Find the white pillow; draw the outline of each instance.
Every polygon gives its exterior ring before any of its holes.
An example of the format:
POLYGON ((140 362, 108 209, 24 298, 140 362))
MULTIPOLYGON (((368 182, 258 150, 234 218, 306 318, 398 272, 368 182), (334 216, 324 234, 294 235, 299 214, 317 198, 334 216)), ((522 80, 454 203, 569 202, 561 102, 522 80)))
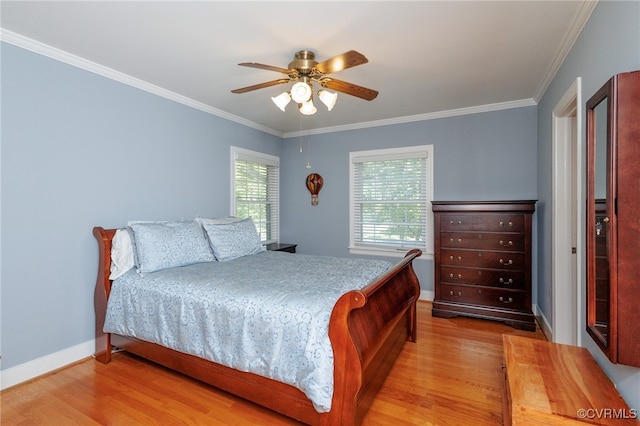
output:
POLYGON ((223 224, 227 224, 237 222, 244 220, 240 218, 232 216, 227 217, 213 218, 208 218, 198 217, 194 220, 202 225, 207 224, 218 225, 223 224))
POLYGON ((135 266, 133 247, 128 229, 118 229, 115 234, 112 240, 111 257, 110 274, 109 279, 114 280, 121 276, 135 266))

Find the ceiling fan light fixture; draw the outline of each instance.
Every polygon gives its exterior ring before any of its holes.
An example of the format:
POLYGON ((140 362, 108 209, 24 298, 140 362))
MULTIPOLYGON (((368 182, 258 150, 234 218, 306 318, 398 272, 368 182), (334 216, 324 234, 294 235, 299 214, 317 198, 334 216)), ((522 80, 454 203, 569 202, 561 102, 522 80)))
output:
POLYGON ((317 109, 314 105, 312 99, 310 99, 307 101, 299 104, 299 111, 304 115, 312 115, 316 113, 317 109))
POLYGON ((310 84, 305 81, 295 83, 292 87, 291 92, 291 96, 293 100, 299 104, 304 103, 310 100, 312 93, 312 89, 310 84))
POLYGON ((275 105, 284 112, 287 105, 293 100, 297 105, 300 113, 304 115, 314 115, 318 110, 313 103, 314 94, 331 112, 337 101, 337 92, 357 97, 364 100, 371 101, 377 97, 378 92, 358 85, 328 77, 329 74, 364 64, 368 62, 365 56, 354 50, 349 51, 321 62, 315 61, 315 54, 308 50, 303 50, 296 53, 294 59, 286 68, 253 62, 244 62, 237 65, 278 72, 284 75, 281 78, 249 86, 231 90, 232 93, 240 94, 282 84, 291 84, 291 89, 271 98, 275 105), (335 91, 330 93, 326 88, 335 91))
POLYGON ((290 93, 286 91, 275 97, 271 97, 271 98, 275 105, 279 107, 284 113, 286 107, 291 100, 291 96, 290 93))
POLYGON ((331 111, 335 105, 337 100, 337 93, 330 92, 326 90, 322 90, 318 91, 318 96, 322 103, 327 107, 328 111, 331 111))

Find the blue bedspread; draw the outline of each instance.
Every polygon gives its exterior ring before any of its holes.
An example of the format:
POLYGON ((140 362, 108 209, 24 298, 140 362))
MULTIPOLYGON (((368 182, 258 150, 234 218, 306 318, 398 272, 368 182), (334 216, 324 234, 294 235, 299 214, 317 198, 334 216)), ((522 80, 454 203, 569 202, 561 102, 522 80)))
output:
POLYGON ((112 283, 104 331, 138 338, 216 362, 235 369, 268 377, 297 387, 309 397, 318 413, 330 411, 333 389, 333 354, 328 335, 328 326, 332 308, 341 295, 353 289, 360 289, 391 266, 387 261, 316 256, 268 251, 226 262, 203 263, 146 274, 142 277, 133 269, 112 283))

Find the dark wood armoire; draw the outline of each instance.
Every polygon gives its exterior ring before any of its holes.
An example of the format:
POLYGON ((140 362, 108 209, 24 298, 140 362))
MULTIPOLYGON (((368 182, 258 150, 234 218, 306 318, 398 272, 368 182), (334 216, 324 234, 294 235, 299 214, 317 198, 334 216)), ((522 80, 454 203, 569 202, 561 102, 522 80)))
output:
POLYGON ((586 213, 587 279, 587 331, 612 362, 640 367, 640 129, 640 71, 616 74, 587 101, 587 200, 586 213))

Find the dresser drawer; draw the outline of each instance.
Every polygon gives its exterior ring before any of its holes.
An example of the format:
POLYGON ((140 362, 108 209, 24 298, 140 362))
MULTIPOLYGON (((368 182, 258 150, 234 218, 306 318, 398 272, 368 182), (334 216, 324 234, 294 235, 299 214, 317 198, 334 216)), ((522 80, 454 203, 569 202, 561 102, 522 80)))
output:
POLYGON ((509 309, 521 310, 525 309, 525 294, 523 291, 500 289, 474 286, 454 285, 441 284, 438 300, 487 306, 509 309))
POLYGON ((502 288, 521 289, 525 289, 525 275, 523 271, 512 271, 488 269, 478 269, 458 267, 452 267, 440 266, 440 282, 450 284, 464 284, 499 287, 502 288))
POLYGON ((524 234, 520 233, 501 233, 463 232, 442 232, 440 235, 440 246, 443 248, 483 249, 501 251, 524 251, 524 234))
POLYGON ((505 269, 515 271, 521 271, 524 267, 524 254, 516 252, 501 252, 465 250, 441 249, 440 264, 447 266, 479 267, 493 269, 505 269))
POLYGON ((442 214, 440 222, 440 229, 443 231, 480 231, 503 232, 524 232, 524 216, 516 214, 442 214))

